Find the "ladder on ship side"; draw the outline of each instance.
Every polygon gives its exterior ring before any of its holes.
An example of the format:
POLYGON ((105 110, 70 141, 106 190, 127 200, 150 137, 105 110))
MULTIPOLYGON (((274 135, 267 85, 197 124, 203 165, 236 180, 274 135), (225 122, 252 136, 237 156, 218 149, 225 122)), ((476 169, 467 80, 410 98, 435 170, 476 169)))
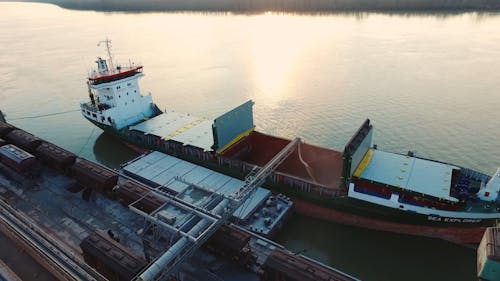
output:
POLYGON ((215 209, 221 213, 220 218, 214 223, 210 225, 207 221, 201 221, 192 228, 189 232, 178 240, 135 278, 134 280, 139 281, 168 280, 169 277, 177 273, 183 262, 193 255, 200 246, 204 243, 223 225, 227 222, 233 214, 246 200, 250 198, 258 186, 262 185, 278 166, 290 156, 301 142, 300 138, 296 138, 271 159, 266 165, 261 168, 255 167, 246 177, 244 183, 240 189, 219 204, 215 209), (202 231, 200 235, 193 237, 198 231, 202 231))

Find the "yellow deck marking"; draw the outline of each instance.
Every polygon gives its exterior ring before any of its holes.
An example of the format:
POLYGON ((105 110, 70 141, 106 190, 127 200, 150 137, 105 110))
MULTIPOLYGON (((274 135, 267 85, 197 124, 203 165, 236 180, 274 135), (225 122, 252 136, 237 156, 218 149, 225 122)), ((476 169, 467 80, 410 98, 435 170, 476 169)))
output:
POLYGON ((360 177, 363 172, 366 168, 370 162, 373 156, 374 152, 374 150, 373 149, 369 149, 358 166, 354 173, 355 178, 356 177, 360 177))
POLYGON ((216 151, 218 155, 222 153, 234 144, 251 133, 254 130, 255 126, 250 129, 242 133, 236 137, 222 148, 216 151))
POLYGON ((190 129, 204 121, 206 119, 200 118, 202 119, 198 119, 180 128, 162 137, 162 140, 167 140, 171 139, 175 136, 190 129))

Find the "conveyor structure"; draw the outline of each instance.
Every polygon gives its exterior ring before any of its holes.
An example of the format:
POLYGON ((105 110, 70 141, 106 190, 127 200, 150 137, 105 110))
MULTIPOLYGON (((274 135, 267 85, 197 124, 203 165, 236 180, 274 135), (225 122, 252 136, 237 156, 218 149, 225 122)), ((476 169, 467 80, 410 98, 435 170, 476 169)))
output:
MULTIPOLYGON (((149 214, 136 208, 134 204, 141 200, 142 198, 128 205, 131 210, 145 218, 145 226, 142 234, 144 240, 147 235, 153 243, 159 244, 168 249, 159 254, 157 258, 151 261, 146 268, 133 280, 140 281, 166 280, 172 275, 176 274, 185 260, 192 256, 201 245, 208 239, 223 225, 227 223, 230 218, 236 211, 272 173, 300 144, 300 138, 295 138, 266 164, 262 168, 256 167, 245 177, 245 181, 238 191, 230 195, 223 195, 216 192, 212 193, 208 200, 204 200, 202 204, 192 204, 171 195, 161 190, 161 186, 152 191, 164 199, 165 203, 157 209, 149 214), (172 216, 167 214, 181 214, 178 216, 172 216)), ((148 241, 145 245, 150 244, 148 241)))

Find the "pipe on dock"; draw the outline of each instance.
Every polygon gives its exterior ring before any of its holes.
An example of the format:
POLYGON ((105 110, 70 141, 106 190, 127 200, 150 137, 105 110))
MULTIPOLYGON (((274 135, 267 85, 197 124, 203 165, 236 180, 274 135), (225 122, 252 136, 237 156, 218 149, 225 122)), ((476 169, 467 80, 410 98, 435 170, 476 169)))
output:
MULTIPOLYGON (((155 277, 170 264, 179 253, 187 244, 189 242, 188 238, 184 236, 175 243, 165 252, 152 264, 144 271, 139 275, 138 280, 143 281, 149 281, 154 280, 155 277)), ((186 233, 194 236, 203 229, 206 228, 209 222, 205 220, 201 220, 186 233)), ((218 214, 222 212, 230 202, 227 200, 222 200, 212 211, 213 213, 218 214)))

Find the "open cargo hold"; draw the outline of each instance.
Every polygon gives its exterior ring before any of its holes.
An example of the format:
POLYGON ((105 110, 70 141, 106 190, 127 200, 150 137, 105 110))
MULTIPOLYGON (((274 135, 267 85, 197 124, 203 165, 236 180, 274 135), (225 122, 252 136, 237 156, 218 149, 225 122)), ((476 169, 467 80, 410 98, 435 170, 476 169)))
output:
POLYGON ((0 147, 0 162, 13 169, 21 173, 25 172, 33 166, 36 162, 36 158, 29 153, 11 144, 8 144, 0 147))
POLYGON ((76 159, 76 155, 53 144, 48 142, 44 142, 34 151, 37 158, 49 166, 60 171, 65 171, 71 166, 72 166, 76 159))
POLYGON ((282 249, 275 248, 264 264, 264 280, 272 281, 276 280, 285 281, 342 281, 355 280, 355 279, 331 268, 328 268, 302 256, 299 256, 282 249))
POLYGON ((120 183, 118 188, 116 189, 116 193, 121 203, 126 206, 138 200, 140 200, 133 204, 134 207, 149 214, 158 208, 166 202, 163 198, 161 198, 152 192, 146 187, 131 181, 127 181, 124 183, 120 183))
POLYGON ((94 268, 109 280, 118 281, 130 281, 147 263, 145 259, 132 252, 130 249, 112 239, 108 234, 101 231, 95 231, 84 239, 80 244, 85 262, 94 268))
MULTIPOLYGON (((325 148, 303 143, 301 143, 295 150, 276 170, 277 173, 298 178, 330 188, 336 189, 340 187, 343 162, 343 158, 342 153, 325 148)), ((224 157, 235 159, 259 166, 263 166, 270 160, 290 142, 289 140, 268 135, 254 131, 248 136, 226 150, 223 154, 224 157)))
POLYGON ((35 136, 24 131, 19 129, 14 129, 16 130, 13 130, 5 136, 5 140, 27 151, 27 152, 34 153, 35 149, 42 143, 42 140, 36 137, 35 136))
POLYGON ((71 168, 71 173, 78 181, 82 185, 93 189, 98 191, 103 192, 111 191, 116 184, 118 179, 118 175, 106 169, 99 165, 84 159, 78 159, 75 163, 71 168))

